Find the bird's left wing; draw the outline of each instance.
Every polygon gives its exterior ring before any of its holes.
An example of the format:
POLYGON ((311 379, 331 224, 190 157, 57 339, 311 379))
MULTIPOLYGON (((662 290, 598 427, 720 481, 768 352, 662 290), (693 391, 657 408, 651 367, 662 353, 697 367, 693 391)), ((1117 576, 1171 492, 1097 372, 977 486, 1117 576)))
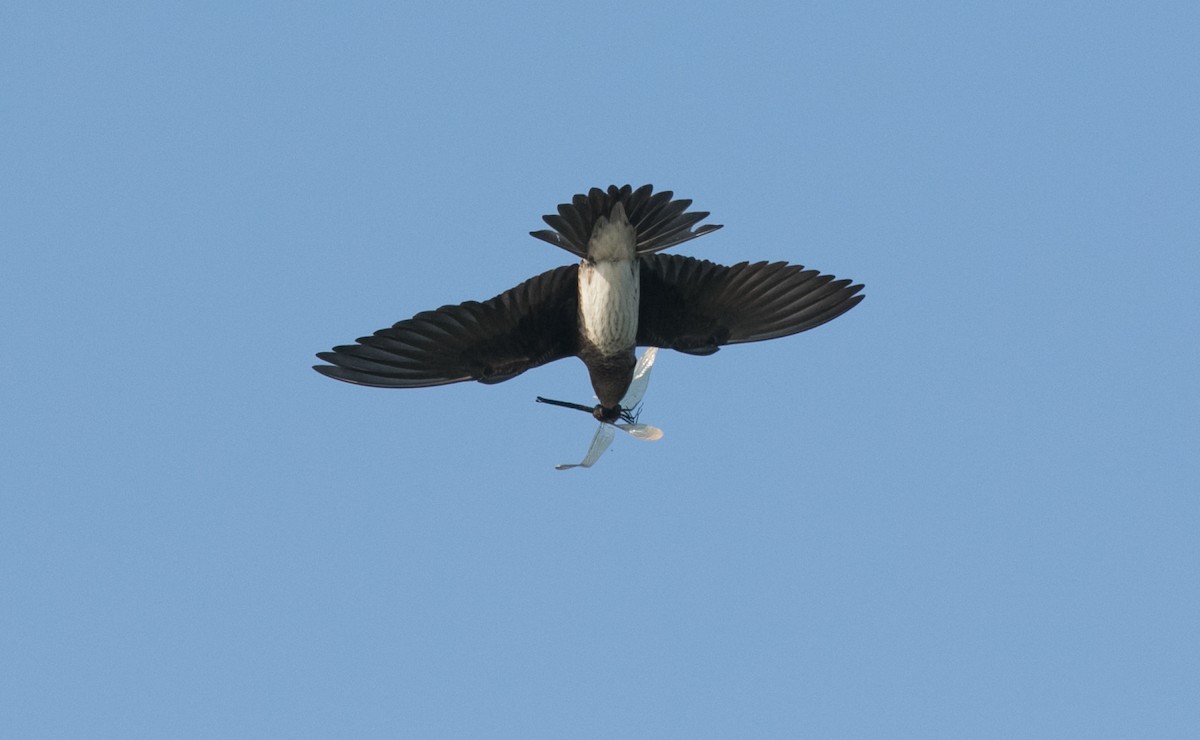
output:
POLYGON ((357 340, 357 344, 340 346, 316 356, 328 364, 313 367, 325 376, 352 383, 378 387, 423 387, 473 380, 485 383, 499 383, 532 368, 575 354, 577 347, 577 265, 569 265, 540 274, 484 302, 471 301, 424 312, 357 340))

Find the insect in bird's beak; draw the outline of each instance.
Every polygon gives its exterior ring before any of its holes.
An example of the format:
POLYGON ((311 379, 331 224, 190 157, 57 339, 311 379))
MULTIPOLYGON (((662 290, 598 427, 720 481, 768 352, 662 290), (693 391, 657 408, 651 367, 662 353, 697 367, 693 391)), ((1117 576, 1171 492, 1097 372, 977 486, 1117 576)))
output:
POLYGON ((619 405, 613 408, 606 408, 598 404, 594 408, 580 404, 537 397, 537 402, 588 412, 601 422, 584 459, 578 464, 558 464, 555 469, 564 470, 580 467, 591 467, 609 447, 614 437, 613 429, 620 429, 639 439, 655 442, 663 437, 662 430, 654 426, 638 423, 642 400, 648 385, 650 371, 656 358, 657 348, 649 346, 638 361, 629 389, 619 405))

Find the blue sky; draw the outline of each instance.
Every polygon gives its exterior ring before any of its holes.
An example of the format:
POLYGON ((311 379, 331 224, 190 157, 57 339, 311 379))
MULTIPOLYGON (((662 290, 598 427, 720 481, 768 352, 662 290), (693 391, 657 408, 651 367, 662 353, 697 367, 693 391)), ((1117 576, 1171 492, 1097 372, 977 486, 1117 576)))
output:
POLYGON ((1195 737, 1200 731, 1200 453, 1200 134, 1199 12, 1192 3, 849 3, 707 4, 116 4, 29 3, 0 10, 0 262, 4 440, 0 476, 0 725, 15 737, 1195 737), (707 359, 661 353, 642 416, 667 434, 653 445, 622 436, 593 470, 557 472, 552 465, 581 459, 594 427, 585 416, 534 404, 535 395, 589 402, 584 366, 565 360, 504 383, 390 392, 335 383, 309 370, 314 354, 431 307, 495 294, 570 257, 526 235, 554 205, 591 186, 628 183, 675 190, 726 228, 675 250, 714 261, 789 260, 867 283, 865 303, 827 326, 786 340, 728 348, 707 359))

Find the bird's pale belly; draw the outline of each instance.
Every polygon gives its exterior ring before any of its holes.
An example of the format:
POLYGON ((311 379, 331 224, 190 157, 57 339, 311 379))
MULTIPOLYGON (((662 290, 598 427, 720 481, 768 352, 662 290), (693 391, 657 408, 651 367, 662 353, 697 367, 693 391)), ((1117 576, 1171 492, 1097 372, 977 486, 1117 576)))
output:
POLYGON ((580 316, 584 335, 602 354, 611 355, 627 351, 636 344, 640 292, 639 261, 634 260, 608 260, 589 263, 586 259, 581 263, 579 273, 579 298, 580 316))

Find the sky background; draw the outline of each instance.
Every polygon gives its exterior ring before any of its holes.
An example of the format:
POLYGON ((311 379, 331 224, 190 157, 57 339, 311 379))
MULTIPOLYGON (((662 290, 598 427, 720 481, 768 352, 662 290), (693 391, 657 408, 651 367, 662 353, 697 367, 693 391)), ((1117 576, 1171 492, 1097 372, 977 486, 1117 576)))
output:
POLYGON ((1196 3, 535 3, 45 3, 5 3, 0 23, 0 724, 11 737, 1196 737, 1200 732, 1200 60, 1196 3), (591 401, 584 365, 565 360, 502 384, 391 391, 339 384, 312 372, 313 354, 439 305, 489 297, 572 257, 527 235, 556 204, 591 186, 648 182, 690 199, 726 228, 674 251, 716 261, 789 260, 866 283, 864 303, 811 333, 699 357, 660 353, 641 418, 667 433, 653 445, 622 436, 593 470, 554 471, 583 457, 595 425, 584 415, 537 405, 534 396, 591 401))

